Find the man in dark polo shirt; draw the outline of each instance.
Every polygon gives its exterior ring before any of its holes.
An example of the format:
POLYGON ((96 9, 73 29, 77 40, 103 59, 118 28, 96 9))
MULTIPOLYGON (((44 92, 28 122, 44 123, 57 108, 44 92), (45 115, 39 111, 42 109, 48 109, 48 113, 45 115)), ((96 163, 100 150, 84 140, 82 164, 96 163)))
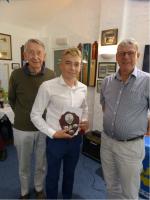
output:
POLYGON ((54 73, 49 69, 45 67, 45 49, 44 44, 39 40, 35 39, 31 39, 26 42, 24 49, 24 56, 27 63, 21 68, 13 71, 10 78, 9 89, 9 95, 8 93, 9 102, 13 110, 15 115, 13 133, 14 131, 14 143, 16 147, 18 156, 19 166, 19 172, 21 188, 21 199, 28 199, 30 195, 30 190, 29 186, 30 180, 30 167, 32 153, 34 150, 35 156, 34 182, 35 193, 37 199, 41 199, 45 198, 44 191, 43 192, 46 169, 46 159, 45 150, 46 146, 45 141, 45 135, 39 131, 37 129, 33 124, 30 119, 30 115, 31 109, 39 87, 44 81, 54 78, 54 73))
POLYGON ((148 123, 148 111, 150 104, 149 87, 150 79, 150 75, 142 71, 135 66, 139 57, 139 51, 137 42, 133 39, 126 39, 119 44, 117 50, 116 59, 120 69, 114 74, 105 78, 102 84, 101 93, 101 103, 103 111, 103 122, 104 132, 101 139, 101 156, 102 166, 107 187, 108 197, 110 199, 138 199, 138 195, 140 184, 140 175, 142 168, 142 163, 145 153, 144 141, 143 139, 144 135, 147 131, 148 123))

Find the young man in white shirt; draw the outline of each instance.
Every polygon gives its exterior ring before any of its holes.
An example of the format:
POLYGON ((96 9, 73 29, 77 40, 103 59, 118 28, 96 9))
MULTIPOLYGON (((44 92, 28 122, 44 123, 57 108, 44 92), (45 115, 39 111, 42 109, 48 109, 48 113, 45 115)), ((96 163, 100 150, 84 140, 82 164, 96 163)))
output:
POLYGON ((87 87, 83 84, 77 80, 79 74, 81 69, 81 52, 76 48, 71 48, 64 51, 61 62, 60 66, 61 72, 61 76, 56 78, 51 81, 47 81, 41 85, 34 103, 31 114, 31 119, 35 126, 41 131, 47 135, 47 156, 48 168, 46 180, 46 191, 48 199, 57 199, 58 191, 58 183, 61 163, 63 160, 63 173, 62 194, 64 199, 70 199, 72 195, 75 168, 77 164, 79 158, 81 139, 81 135, 77 133, 81 131, 86 131, 88 128, 88 118, 87 95, 87 87), (75 115, 81 119, 78 125, 78 129, 75 134, 69 133, 69 127, 74 125, 70 123, 70 116, 65 116, 66 111, 73 114, 73 119, 75 115), (68 126, 61 129, 60 119, 66 120, 66 122, 68 117, 68 126), (42 115, 45 109, 47 110, 46 119, 45 121, 42 117, 42 115))

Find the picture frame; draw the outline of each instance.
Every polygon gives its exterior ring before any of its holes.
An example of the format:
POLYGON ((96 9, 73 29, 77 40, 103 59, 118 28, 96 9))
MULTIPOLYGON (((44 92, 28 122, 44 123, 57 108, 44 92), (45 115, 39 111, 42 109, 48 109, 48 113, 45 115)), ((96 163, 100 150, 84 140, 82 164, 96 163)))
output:
POLYGON ((54 49, 54 72, 56 77, 59 77, 61 74, 60 66, 62 55, 65 49, 54 49))
POLYGON ((116 45, 118 41, 118 29, 110 29, 106 30, 103 30, 101 36, 101 46, 112 45, 116 45))
POLYGON ((97 93, 100 93, 101 87, 101 86, 103 79, 98 79, 97 82, 97 93))
POLYGON ((105 77, 112 74, 116 72, 117 63, 115 62, 99 62, 98 65, 98 78, 104 79, 105 77))
POLYGON ((12 70, 14 70, 20 68, 20 63, 12 63, 12 70))
POLYGON ((0 33, 0 60, 12 60, 12 48, 11 39, 11 35, 0 33))

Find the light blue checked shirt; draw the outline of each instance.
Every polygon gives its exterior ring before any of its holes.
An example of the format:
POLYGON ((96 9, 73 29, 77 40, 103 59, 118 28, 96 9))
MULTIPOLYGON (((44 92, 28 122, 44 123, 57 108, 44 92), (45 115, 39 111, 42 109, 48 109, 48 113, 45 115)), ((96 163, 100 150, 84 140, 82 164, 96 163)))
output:
POLYGON ((134 71, 133 71, 128 80, 124 83, 121 78, 118 72, 105 78, 102 83, 101 90, 100 101, 101 105, 105 107, 103 115, 103 124, 104 132, 109 136, 118 140, 124 140, 136 137, 144 134, 147 130, 148 116, 147 118, 148 111, 150 104, 150 75, 147 73, 140 70, 135 67, 134 71))

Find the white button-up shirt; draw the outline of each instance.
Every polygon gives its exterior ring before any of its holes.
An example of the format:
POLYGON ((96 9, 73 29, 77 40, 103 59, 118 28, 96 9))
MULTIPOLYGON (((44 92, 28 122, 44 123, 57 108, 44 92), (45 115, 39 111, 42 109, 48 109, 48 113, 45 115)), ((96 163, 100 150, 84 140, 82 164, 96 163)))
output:
POLYGON ((61 76, 54 79, 46 81, 42 83, 37 94, 35 101, 32 108, 31 115, 31 120, 36 127, 42 132, 46 134, 48 136, 52 138, 55 132, 62 129, 61 128, 59 122, 59 120, 65 107, 71 107, 75 110, 76 109, 82 109, 82 113, 80 121, 81 120, 87 120, 88 118, 87 94, 87 86, 78 81, 74 87, 69 87, 65 82, 62 76, 61 76), (45 109, 47 110, 46 117, 46 122, 42 117, 43 113, 45 109))

